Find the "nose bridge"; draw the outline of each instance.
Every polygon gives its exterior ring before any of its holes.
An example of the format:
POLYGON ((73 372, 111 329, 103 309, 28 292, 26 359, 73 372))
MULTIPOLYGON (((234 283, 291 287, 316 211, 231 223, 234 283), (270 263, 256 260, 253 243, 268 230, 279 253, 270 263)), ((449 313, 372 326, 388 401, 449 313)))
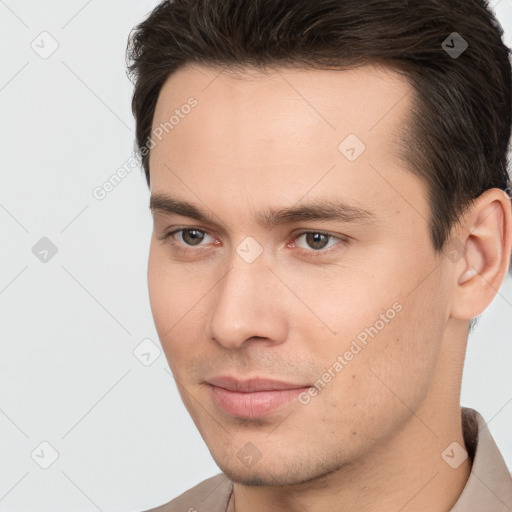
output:
POLYGON ((262 253, 253 260, 245 258, 244 251, 240 256, 239 251, 248 248, 242 242, 230 259, 229 269, 219 284, 214 295, 214 303, 211 311, 208 336, 226 347, 235 348, 244 343, 247 339, 255 337, 269 339, 275 343, 285 338, 286 334, 286 320, 278 303, 278 290, 279 282, 267 267, 268 262, 262 253))

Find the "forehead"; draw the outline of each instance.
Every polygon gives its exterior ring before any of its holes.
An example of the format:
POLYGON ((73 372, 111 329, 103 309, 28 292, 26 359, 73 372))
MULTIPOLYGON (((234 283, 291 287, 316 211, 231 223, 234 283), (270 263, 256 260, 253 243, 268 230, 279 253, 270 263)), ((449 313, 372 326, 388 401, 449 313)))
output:
POLYGON ((250 70, 236 72, 193 64, 180 69, 169 77, 162 88, 156 106, 152 127, 154 146, 150 154, 151 191, 182 190, 189 198, 192 185, 203 194, 212 194, 212 183, 225 192, 227 201, 242 190, 258 192, 263 190, 280 200, 281 190, 298 200, 308 187, 322 180, 322 186, 348 191, 348 195, 357 200, 371 192, 373 182, 375 195, 382 189, 382 180, 374 171, 404 168, 406 164, 398 158, 400 144, 412 102, 412 89, 406 78, 385 67, 368 65, 349 70, 288 69, 278 68, 261 72, 250 70))

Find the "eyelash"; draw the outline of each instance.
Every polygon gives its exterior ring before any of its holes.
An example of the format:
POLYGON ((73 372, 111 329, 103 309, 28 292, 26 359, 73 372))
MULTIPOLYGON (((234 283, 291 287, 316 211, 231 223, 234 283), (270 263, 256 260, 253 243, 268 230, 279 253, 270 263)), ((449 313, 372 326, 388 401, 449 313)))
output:
MULTIPOLYGON (((187 254, 202 252, 202 249, 184 248, 182 244, 172 241, 173 235, 185 231, 198 231, 207 235, 208 235, 208 232, 202 229, 191 227, 181 227, 156 238, 164 241, 168 241, 173 248, 179 252, 187 254)), ((330 239, 338 240, 341 244, 343 246, 349 245, 350 239, 344 236, 335 236, 325 232, 312 230, 303 231, 294 236, 293 241, 304 235, 311 234, 317 234, 326 236, 330 239)), ((299 249, 300 252, 307 257, 316 257, 330 253, 332 248, 339 244, 334 244, 334 245, 326 249, 311 250, 299 249)), ((191 246, 185 246, 186 247, 193 247, 191 246)))

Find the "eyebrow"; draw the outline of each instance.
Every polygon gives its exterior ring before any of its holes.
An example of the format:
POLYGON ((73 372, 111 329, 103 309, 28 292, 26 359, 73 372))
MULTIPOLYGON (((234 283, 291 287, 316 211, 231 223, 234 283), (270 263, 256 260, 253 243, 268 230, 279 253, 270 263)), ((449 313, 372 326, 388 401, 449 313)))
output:
MULTIPOLYGON (((270 228, 281 224, 297 222, 331 220, 345 222, 371 222, 376 220, 376 215, 368 210, 337 200, 318 198, 294 207, 275 209, 268 209, 258 214, 257 221, 261 226, 270 228)), ((216 224, 211 214, 206 210, 186 201, 177 199, 162 193, 151 194, 149 207, 153 214, 157 213, 184 216, 200 221, 216 224)))

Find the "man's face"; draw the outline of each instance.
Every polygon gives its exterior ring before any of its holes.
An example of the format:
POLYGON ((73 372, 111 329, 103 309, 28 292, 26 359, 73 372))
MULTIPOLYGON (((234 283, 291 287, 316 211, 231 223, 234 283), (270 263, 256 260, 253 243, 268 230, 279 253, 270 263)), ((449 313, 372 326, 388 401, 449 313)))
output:
POLYGON ((429 208, 424 184, 397 157, 397 142, 412 103, 412 90, 403 77, 369 65, 350 71, 278 70, 267 75, 244 75, 243 79, 205 67, 191 66, 172 74, 160 93, 153 122, 154 129, 178 115, 150 153, 151 193, 191 204, 209 217, 201 219, 155 208, 148 272, 151 307, 159 336, 183 401, 218 465, 234 481, 249 484, 282 485, 303 482, 356 462, 389 440, 422 407, 431 406, 438 359, 449 314, 449 290, 442 284, 446 264, 432 249, 428 228, 429 208), (291 389, 276 391, 276 385, 261 384, 259 392, 232 391, 229 378, 246 383, 251 379, 272 379, 291 389), (314 207, 298 216, 274 216, 275 224, 262 224, 264 213, 301 208, 314 207), (328 211, 336 202, 347 206, 341 217, 321 218, 311 215, 319 205, 328 211), (198 102, 193 108, 182 108, 191 96, 198 102), (181 229, 168 239, 165 234, 181 229))

